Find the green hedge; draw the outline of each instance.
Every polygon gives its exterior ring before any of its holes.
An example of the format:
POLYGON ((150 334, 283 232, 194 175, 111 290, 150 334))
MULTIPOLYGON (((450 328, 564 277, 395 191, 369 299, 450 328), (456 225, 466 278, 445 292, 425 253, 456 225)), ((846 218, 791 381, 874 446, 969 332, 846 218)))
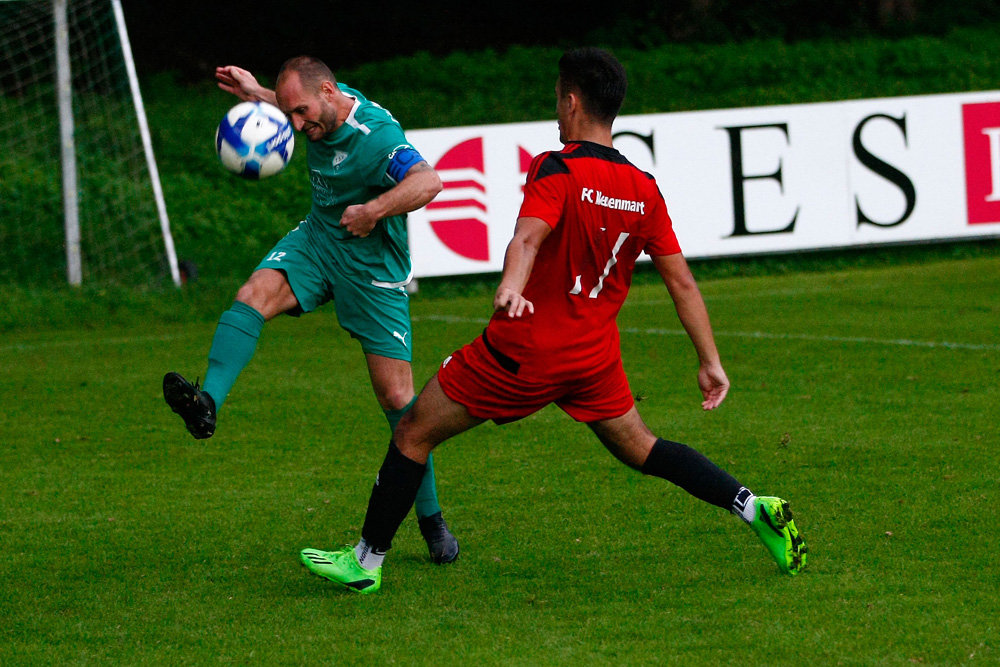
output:
MULTIPOLYGON (((630 84, 623 114, 677 111, 989 89, 1000 87, 1000 57, 995 47, 1000 24, 976 29, 960 29, 942 37, 915 37, 898 40, 872 39, 848 42, 826 40, 789 44, 776 40, 720 45, 672 45, 645 51, 624 49, 614 50, 629 70, 630 84)), ((390 109, 410 128, 535 120, 554 117, 553 92, 559 49, 518 47, 505 52, 459 53, 437 60, 426 54, 369 65, 340 73, 340 78, 353 84, 390 109)))
MULTIPOLYGON (((630 74, 630 90, 622 113, 631 114, 977 90, 1000 88, 1000 53, 994 48, 1000 24, 973 29, 959 29, 940 37, 914 37, 896 40, 782 42, 763 41, 726 45, 672 45, 646 51, 616 50, 630 74)), ((217 300, 224 303, 270 247, 308 212, 310 197, 303 138, 287 171, 267 181, 245 182, 224 172, 215 156, 213 138, 217 123, 236 99, 218 90, 211 79, 195 86, 180 84, 172 74, 159 74, 142 82, 178 256, 197 265, 199 279, 188 291, 224 290, 217 300)), ((504 52, 456 53, 440 58, 422 54, 340 71, 337 77, 390 109, 407 129, 554 119, 554 86, 559 49, 517 47, 504 52)), ((30 294, 13 295, 0 310, 0 331, 18 320, 13 304, 44 301, 30 294)), ((214 307, 188 301, 182 305, 207 312, 214 307)), ((272 73, 257 72, 266 83, 272 73)))
MULTIPOLYGON (((669 46, 648 51, 618 50, 630 76, 630 90, 622 113, 629 114, 806 102, 1000 88, 1000 54, 994 47, 1000 25, 958 30, 944 36, 884 40, 800 42, 792 45, 774 41, 715 46, 669 46)), ((244 277, 256 264, 264 252, 308 211, 309 199, 302 138, 289 170, 273 179, 250 184, 231 177, 219 167, 212 143, 215 127, 235 98, 215 89, 211 80, 194 87, 180 86, 167 74, 144 83, 163 182, 179 255, 198 264, 201 280, 244 277)), ((338 77, 393 111, 407 129, 540 120, 554 117, 553 89, 559 50, 547 48, 513 48, 505 52, 456 53, 440 59, 424 54, 338 72, 338 77)))

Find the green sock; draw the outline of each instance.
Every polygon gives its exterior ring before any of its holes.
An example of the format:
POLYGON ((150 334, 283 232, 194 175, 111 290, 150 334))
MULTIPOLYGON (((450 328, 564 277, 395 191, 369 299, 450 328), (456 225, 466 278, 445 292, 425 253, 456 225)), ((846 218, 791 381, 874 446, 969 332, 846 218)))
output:
POLYGON ((254 353, 259 336, 265 322, 264 317, 255 309, 237 300, 220 318, 209 353, 209 364, 203 388, 215 400, 216 410, 221 408, 242 369, 248 364, 254 353))
POLYGON ((415 502, 415 509, 418 519, 427 517, 442 511, 438 501, 433 464, 433 455, 428 455, 425 471, 417 495, 415 502))
MULTIPOLYGON (((426 468, 415 501, 415 510, 418 518, 425 518, 441 511, 437 496, 432 455, 427 460, 426 468)), ((404 414, 411 408, 416 401, 416 396, 406 406, 398 410, 383 410, 393 433, 404 414)))
POLYGON ((402 408, 397 410, 383 410, 390 427, 391 435, 395 432, 397 426, 402 417, 410 410, 417 400, 415 395, 408 404, 402 408))

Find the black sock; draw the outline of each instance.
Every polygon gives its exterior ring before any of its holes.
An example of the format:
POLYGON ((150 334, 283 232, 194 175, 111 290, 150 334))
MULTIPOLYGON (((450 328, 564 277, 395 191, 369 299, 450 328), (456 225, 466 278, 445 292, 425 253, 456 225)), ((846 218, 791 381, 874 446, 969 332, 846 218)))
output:
POLYGON ((362 530, 362 538, 376 551, 385 553, 391 547, 392 539, 413 505, 424 474, 426 466, 408 458, 400 452, 394 441, 391 441, 386 456, 380 469, 371 493, 365 520, 362 530))
POLYGON ((733 508, 734 499, 743 487, 737 480, 702 454, 686 445, 660 438, 656 442, 641 469, 642 474, 660 477, 678 486, 699 499, 729 511, 733 508))

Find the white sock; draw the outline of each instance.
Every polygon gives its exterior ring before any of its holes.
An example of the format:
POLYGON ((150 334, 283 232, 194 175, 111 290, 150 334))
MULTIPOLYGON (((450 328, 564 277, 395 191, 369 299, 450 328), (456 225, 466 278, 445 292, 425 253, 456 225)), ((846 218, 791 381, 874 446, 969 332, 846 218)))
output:
POLYGON ((377 552, 362 538, 355 548, 355 554, 362 568, 369 570, 373 570, 381 566, 385 556, 385 552, 377 552))
POLYGON ((757 515, 756 496, 750 491, 742 486, 733 503, 732 512, 749 524, 755 520, 757 515))

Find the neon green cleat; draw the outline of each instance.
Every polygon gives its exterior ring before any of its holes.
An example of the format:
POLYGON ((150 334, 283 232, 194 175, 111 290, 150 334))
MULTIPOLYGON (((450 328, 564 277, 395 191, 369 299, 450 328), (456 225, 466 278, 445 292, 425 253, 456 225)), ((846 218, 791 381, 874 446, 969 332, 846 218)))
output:
POLYGON ((353 546, 348 545, 337 551, 329 552, 308 548, 301 551, 300 560, 310 572, 340 584, 349 589, 362 594, 374 593, 379 590, 381 583, 381 566, 372 570, 364 569, 358 561, 353 546))
POLYGON ((800 536, 792 518, 792 514, 788 502, 776 497, 756 497, 757 516, 749 525, 760 538, 777 563, 780 571, 785 574, 796 575, 806 566, 807 547, 800 536))

